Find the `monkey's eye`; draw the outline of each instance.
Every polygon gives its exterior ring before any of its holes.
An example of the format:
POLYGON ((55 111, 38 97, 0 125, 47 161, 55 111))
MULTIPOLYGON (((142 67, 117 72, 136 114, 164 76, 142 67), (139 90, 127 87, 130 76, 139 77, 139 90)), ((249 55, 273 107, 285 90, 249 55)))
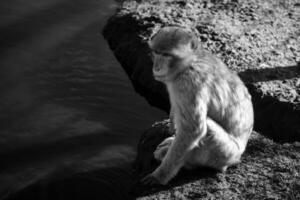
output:
POLYGON ((153 56, 156 55, 160 55, 166 57, 171 57, 172 55, 168 53, 162 52, 156 50, 152 50, 152 54, 153 56))
POLYGON ((160 54, 160 52, 155 50, 152 50, 152 54, 160 54))
POLYGON ((154 50, 151 51, 151 56, 154 57, 159 54, 158 53, 158 52, 154 50))
POLYGON ((171 57, 171 54, 163 52, 160 54, 165 57, 171 57))

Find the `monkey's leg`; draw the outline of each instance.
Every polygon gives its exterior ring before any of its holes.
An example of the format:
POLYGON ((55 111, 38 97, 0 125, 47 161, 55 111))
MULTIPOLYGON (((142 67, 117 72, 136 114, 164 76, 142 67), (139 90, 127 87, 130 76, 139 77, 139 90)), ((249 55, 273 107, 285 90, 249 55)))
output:
POLYGON ((186 162, 185 167, 189 168, 199 166, 206 166, 214 168, 222 171, 226 170, 228 166, 239 163, 241 155, 244 151, 245 147, 240 141, 229 134, 218 124, 210 118, 207 118, 207 135, 200 141, 198 146, 194 148, 186 162))
POLYGON ((176 129, 174 119, 174 110, 171 106, 170 114, 169 115, 170 121, 169 132, 174 133, 176 132, 176 129))
POLYGON ((171 137, 166 138, 164 141, 159 144, 154 152, 154 158, 159 161, 162 161, 166 154, 170 146, 175 138, 175 136, 171 136, 171 137))
MULTIPOLYGON (((175 138, 175 135, 172 136, 167 138, 162 142, 159 144, 154 152, 154 158, 159 161, 162 161, 166 154, 170 146, 175 138)), ((175 130, 174 115, 174 110, 171 106, 171 108, 169 116, 170 119, 169 132, 174 133, 175 133, 176 129, 175 130)))
POLYGON ((178 172, 184 165, 191 152, 192 152, 198 141, 202 140, 206 134, 207 130, 206 117, 207 112, 206 108, 205 103, 200 100, 203 98, 200 98, 190 106, 179 106, 182 105, 186 105, 192 101, 184 95, 177 97, 182 101, 180 105, 177 105, 178 111, 176 107, 175 113, 176 129, 176 136, 169 148, 164 158, 159 166, 150 174, 141 179, 141 182, 146 185, 150 185, 159 183, 164 185, 168 183, 178 172))

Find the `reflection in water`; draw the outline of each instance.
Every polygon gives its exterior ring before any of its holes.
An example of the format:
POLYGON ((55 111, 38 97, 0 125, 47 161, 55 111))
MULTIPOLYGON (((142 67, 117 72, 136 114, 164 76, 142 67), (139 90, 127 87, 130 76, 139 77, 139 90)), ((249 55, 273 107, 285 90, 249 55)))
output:
POLYGON ((152 108, 139 96, 134 91, 126 76, 110 51, 100 32, 107 19, 117 5, 111 0, 102 1, 96 0, 83 1, 79 0, 32 0, 28 1, 12 0, 0 2, 0 95, 0 199, 13 193, 41 179, 46 182, 54 178, 70 177, 65 181, 59 180, 53 181, 45 187, 40 185, 32 186, 35 194, 41 194, 35 197, 52 198, 55 193, 55 199, 67 199, 57 191, 68 191, 74 186, 73 192, 63 194, 76 194, 76 187, 83 188, 80 194, 84 195, 84 185, 89 193, 96 192, 99 196, 116 193, 112 190, 120 188, 126 190, 130 181, 130 174, 127 169, 135 154, 135 147, 140 133, 148 127, 155 121, 163 117, 164 113, 152 108), (93 192, 91 185, 97 186, 98 190, 93 192))

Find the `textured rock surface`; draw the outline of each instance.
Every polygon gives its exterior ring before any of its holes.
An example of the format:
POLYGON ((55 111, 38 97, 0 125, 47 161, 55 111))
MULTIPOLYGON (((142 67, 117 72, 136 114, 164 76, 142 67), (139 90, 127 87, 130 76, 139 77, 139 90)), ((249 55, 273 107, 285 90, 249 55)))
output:
MULTIPOLYGON (((157 199, 256 199, 300 199, 300 143, 296 142, 292 144, 279 144, 258 134, 253 132, 246 151, 242 158, 242 162, 239 165, 230 167, 226 173, 220 173, 207 169, 199 169, 191 171, 181 171, 178 176, 166 187, 148 188, 135 188, 135 194, 140 200, 157 199)), ((139 178, 152 171, 158 164, 153 157, 153 152, 158 144, 165 138, 171 135, 168 131, 169 122, 166 120, 155 124, 142 135, 138 148, 138 154, 135 164, 135 168, 140 176, 139 178)))
MULTIPOLYGON (((195 30, 204 47, 217 55, 233 70, 237 71, 246 84, 253 97, 255 112, 255 129, 278 141, 295 141, 300 139, 300 79, 299 58, 300 52, 299 11, 300 5, 296 0, 280 1, 261 1, 257 0, 237 1, 201 1, 197 0, 185 1, 168 1, 149 0, 145 1, 125 1, 119 10, 108 22, 103 33, 115 55, 128 75, 138 93, 145 97, 150 104, 166 111, 169 110, 168 96, 164 86, 153 79, 151 70, 152 64, 146 42, 153 32, 161 26, 174 24, 191 27, 195 30)), ((300 199, 299 175, 300 167, 300 146, 298 142, 292 143, 279 144, 254 132, 240 164, 228 169, 227 173, 217 173, 208 169, 200 169, 193 171, 181 171, 177 177, 166 187, 144 188, 138 184, 134 186, 133 195, 143 200, 148 199, 300 199)), ((153 152, 157 145, 165 138, 171 135, 168 130, 169 121, 164 121, 155 124, 143 134, 138 146, 138 154, 134 165, 137 180, 153 170, 159 163, 154 160, 153 152)))
POLYGON ((148 0, 146 1, 125 1, 119 10, 108 22, 103 33, 115 55, 128 75, 138 93, 145 97, 150 104, 168 111, 169 107, 168 97, 164 86, 153 79, 151 71, 152 64, 146 42, 155 29, 165 25, 175 24, 194 28, 204 47, 217 55, 233 70, 237 71, 246 83, 252 95, 255 109, 255 129, 277 141, 295 141, 300 139, 300 78, 300 69, 299 65, 300 51, 300 34, 299 21, 300 5, 297 0, 279 1, 264 1, 254 0, 240 1, 236 0, 220 1, 201 1, 197 0, 185 1, 168 1, 148 0))

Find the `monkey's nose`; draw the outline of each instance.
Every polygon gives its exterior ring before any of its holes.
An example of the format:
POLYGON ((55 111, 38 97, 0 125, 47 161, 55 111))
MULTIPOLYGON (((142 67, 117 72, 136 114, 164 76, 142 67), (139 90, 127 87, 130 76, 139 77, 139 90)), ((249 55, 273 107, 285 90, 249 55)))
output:
POLYGON ((158 72, 159 70, 160 72, 161 67, 158 65, 154 65, 153 68, 153 70, 158 72))

